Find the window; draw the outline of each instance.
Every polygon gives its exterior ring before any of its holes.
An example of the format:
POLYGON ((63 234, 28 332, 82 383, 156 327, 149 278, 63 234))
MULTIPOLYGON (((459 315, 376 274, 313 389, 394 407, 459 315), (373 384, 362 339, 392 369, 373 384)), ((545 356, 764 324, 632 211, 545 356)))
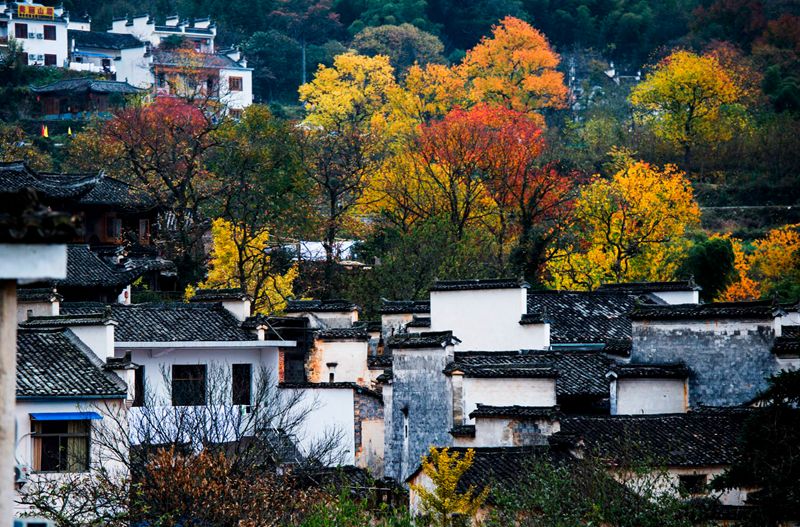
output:
POLYGON ((43 39, 47 40, 56 40, 56 26, 52 25, 44 25, 43 39))
POLYGON ((679 475, 679 488, 682 493, 692 495, 703 494, 706 482, 706 476, 701 474, 702 475, 679 475))
POLYGON ((15 38, 20 39, 28 39, 28 28, 27 24, 21 23, 15 23, 15 38))
POLYGON ((57 56, 53 54, 45 54, 44 57, 44 62, 45 66, 56 66, 57 62, 57 56))
POLYGON ((134 398, 132 404, 135 407, 141 407, 145 406, 145 367, 140 365, 134 370, 134 398))
POLYGON ((252 364, 232 364, 232 401, 234 405, 251 405, 252 364))
POLYGON ((68 421, 33 421, 33 470, 41 472, 83 472, 88 470, 89 458, 89 440, 90 422, 86 420, 72 420, 68 421))
POLYGON ((239 120, 242 116, 242 110, 240 109, 230 109, 229 112, 229 116, 233 119, 239 120))
POLYGON ((242 77, 229 77, 229 91, 243 91, 243 81, 242 77))
POLYGON ((106 58, 105 58, 101 60, 101 65, 105 72, 106 71, 110 71, 111 65, 111 60, 106 58))
POLYGON ((115 239, 121 237, 121 229, 122 225, 121 223, 121 219, 110 217, 106 217, 106 234, 107 238, 111 238, 115 239))
POLYGON ((150 228, 149 219, 139 219, 139 238, 142 243, 148 243, 150 236, 150 228))
POLYGON ((173 406, 201 406, 206 404, 206 365, 172 365, 172 402, 173 406))

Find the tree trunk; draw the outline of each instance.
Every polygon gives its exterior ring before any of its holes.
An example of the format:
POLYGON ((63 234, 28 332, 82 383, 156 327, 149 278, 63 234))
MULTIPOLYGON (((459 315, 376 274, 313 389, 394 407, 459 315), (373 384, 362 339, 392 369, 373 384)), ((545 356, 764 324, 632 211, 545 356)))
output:
POLYGON ((307 81, 307 74, 306 70, 307 66, 306 61, 306 41, 303 37, 301 40, 301 62, 302 60, 301 69, 301 84, 305 84, 307 81))

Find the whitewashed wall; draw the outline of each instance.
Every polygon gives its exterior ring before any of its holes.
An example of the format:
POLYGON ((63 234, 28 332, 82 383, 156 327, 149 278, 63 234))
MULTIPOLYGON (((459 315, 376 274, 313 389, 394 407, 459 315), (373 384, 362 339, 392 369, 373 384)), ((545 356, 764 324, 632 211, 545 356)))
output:
POLYGON ((522 315, 527 313, 527 289, 521 287, 510 289, 470 290, 458 291, 432 291, 430 295, 431 309, 431 331, 453 330, 453 335, 461 339, 461 344, 456 346, 456 351, 503 351, 525 349, 547 349, 550 344, 549 324, 519 324, 522 315))
POLYGON ((329 374, 334 372, 334 382, 353 382, 366 386, 370 386, 371 376, 367 366, 368 346, 368 340, 340 340, 334 341, 317 339, 309 361, 309 381, 314 382, 329 382, 329 374), (332 363, 336 363, 335 368, 327 366, 332 363))
POLYGON ((699 304, 699 291, 654 291, 652 294, 669 304, 677 305, 678 304, 699 304))
POLYGON ((686 383, 683 379, 617 379, 616 384, 616 407, 612 399, 612 411, 616 408, 615 415, 685 413, 688 408, 688 391, 686 383))
POLYGON ((478 403, 493 406, 554 406, 556 402, 556 379, 529 378, 475 378, 465 377, 463 381, 464 415, 465 421, 474 424, 474 419, 469 419, 469 414, 477 408, 478 403))

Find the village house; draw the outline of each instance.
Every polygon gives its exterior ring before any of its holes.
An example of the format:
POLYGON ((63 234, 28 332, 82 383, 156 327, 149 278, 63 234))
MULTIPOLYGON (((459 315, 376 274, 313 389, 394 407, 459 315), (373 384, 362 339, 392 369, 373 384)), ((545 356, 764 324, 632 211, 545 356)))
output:
POLYGON ((64 11, 62 7, 45 6, 29 0, 7 1, 0 5, 0 46, 8 46, 11 40, 21 45, 23 54, 23 62, 29 65, 49 66, 63 68, 67 66, 67 31, 72 27, 69 13, 64 11))
POLYGON ((112 81, 87 78, 65 79, 43 86, 30 88, 39 103, 40 113, 37 117, 46 120, 70 120, 83 119, 87 120, 93 117, 109 116, 113 110, 121 108, 126 105, 128 97, 141 93, 141 90, 125 82, 112 81))

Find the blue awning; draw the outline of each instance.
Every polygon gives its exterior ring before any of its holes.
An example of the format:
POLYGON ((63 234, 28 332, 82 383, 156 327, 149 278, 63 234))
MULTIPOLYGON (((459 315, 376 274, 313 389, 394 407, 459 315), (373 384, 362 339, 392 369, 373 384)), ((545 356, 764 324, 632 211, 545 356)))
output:
POLYGON ((81 420, 98 420, 103 419, 101 415, 95 412, 50 412, 46 413, 31 413, 30 415, 32 420, 41 421, 81 420))

